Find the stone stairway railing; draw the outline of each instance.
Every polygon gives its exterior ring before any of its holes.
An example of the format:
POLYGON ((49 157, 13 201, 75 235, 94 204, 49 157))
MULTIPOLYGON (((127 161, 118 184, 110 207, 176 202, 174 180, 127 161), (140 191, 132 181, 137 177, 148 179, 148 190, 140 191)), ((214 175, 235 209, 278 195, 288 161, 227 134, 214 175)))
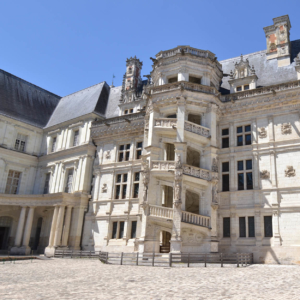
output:
POLYGON ((175 168, 175 161, 167 161, 157 160, 153 160, 151 164, 151 170, 156 170, 163 171, 174 170, 175 168))
POLYGON ((183 167, 183 174, 192 176, 198 178, 206 180, 210 180, 211 178, 211 171, 203 169, 189 165, 184 164, 183 167))
POLYGON ((187 131, 206 137, 209 137, 210 135, 210 129, 200 125, 187 121, 185 121, 184 125, 184 129, 187 131))
POLYGON ((174 213, 173 208, 169 208, 161 206, 151 205, 149 205, 150 211, 150 216, 159 217, 169 219, 173 219, 173 215, 174 213))
POLYGON ((155 119, 154 125, 155 127, 172 128, 176 127, 177 123, 177 119, 173 118, 157 118, 159 119, 155 119))
POLYGON ((205 227, 210 228, 210 217, 205 216, 192 213, 186 211, 182 211, 182 222, 205 227))

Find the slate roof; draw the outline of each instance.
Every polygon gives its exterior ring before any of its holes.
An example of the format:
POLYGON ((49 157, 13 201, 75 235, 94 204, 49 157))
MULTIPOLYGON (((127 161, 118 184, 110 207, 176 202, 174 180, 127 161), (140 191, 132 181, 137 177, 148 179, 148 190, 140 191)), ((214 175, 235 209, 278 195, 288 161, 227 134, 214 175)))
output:
POLYGON ((7 72, 0 69, 0 114, 4 115, 37 127, 44 127, 47 123, 61 97, 47 91, 7 72))
MULTIPOLYGON (((283 67, 278 67, 277 59, 267 60, 266 57, 266 50, 244 55, 243 54, 244 60, 248 58, 250 65, 254 65, 255 71, 258 78, 257 86, 266 86, 297 80, 297 74, 295 70, 295 64, 294 59, 300 51, 300 40, 296 40, 291 42, 291 65, 283 67)), ((234 64, 240 61, 240 57, 235 57, 226 60, 220 61, 224 74, 229 74, 231 70, 234 70, 234 64)), ((220 91, 223 95, 226 93, 226 89, 230 90, 229 83, 228 85, 229 76, 223 77, 223 79, 220 91)))
POLYGON ((105 81, 95 85, 61 98, 46 127, 46 128, 65 122, 90 113, 95 113, 104 118, 105 116, 106 109, 109 96, 110 88, 105 81))
POLYGON ((112 118, 118 116, 119 116, 119 107, 118 105, 120 104, 119 101, 121 97, 121 94, 122 86, 118 86, 118 87, 111 88, 110 91, 108 103, 106 112, 105 117, 108 118, 112 118))

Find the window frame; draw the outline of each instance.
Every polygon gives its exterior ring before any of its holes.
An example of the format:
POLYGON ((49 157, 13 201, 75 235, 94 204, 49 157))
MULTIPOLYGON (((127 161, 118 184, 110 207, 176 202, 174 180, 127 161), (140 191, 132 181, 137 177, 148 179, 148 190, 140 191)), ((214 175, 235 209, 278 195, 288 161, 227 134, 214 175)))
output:
POLYGON ((253 190, 253 160, 251 159, 245 159, 241 160, 238 160, 237 163, 237 170, 236 168, 237 174, 237 189, 238 191, 245 190, 253 190), (248 174, 251 174, 252 186, 248 185, 248 174), (243 177, 243 186, 239 185, 240 181, 239 178, 242 177, 243 177), (250 161, 251 161, 251 169, 247 168, 247 162, 250 161), (242 165, 242 169, 239 169, 239 166, 242 165), (239 163, 243 162, 242 163, 242 164, 239 163), (241 175, 243 176, 240 176, 241 175), (243 188, 240 188, 241 187, 243 188))
POLYGON ((50 184, 51 176, 51 172, 47 172, 46 174, 45 172, 45 178, 44 183, 43 194, 49 194, 50 190, 50 184), (48 175, 49 175, 49 179, 47 180, 48 175), (45 192, 45 191, 47 187, 47 192, 45 192), (47 186, 46 188, 46 183, 48 183, 47 186))
POLYGON ((127 236, 125 229, 126 230, 127 230, 125 225, 125 220, 120 220, 114 221, 113 219, 111 227, 111 234, 110 239, 116 240, 120 240, 126 238, 127 236), (121 226, 123 229, 122 233, 121 231, 121 226))
POLYGON ((139 193, 140 179, 141 175, 140 177, 140 171, 136 172, 134 172, 133 175, 133 180, 132 178, 133 185, 132 194, 132 198, 136 199, 139 198, 139 193), (137 189, 138 191, 136 195, 135 188, 137 185, 137 189), (136 180, 136 177, 138 173, 138 180, 136 180))
POLYGON ((222 166, 221 164, 222 170, 222 192, 226 192, 230 191, 230 165, 229 161, 222 162, 222 166), (226 175, 226 179, 228 176, 228 189, 224 189, 224 178, 226 175), (223 171, 223 167, 225 163, 228 164, 228 171, 223 171))
MULTIPOLYGON (((231 218, 229 217, 223 217, 223 238, 230 238, 231 236, 231 218), (228 234, 224 231, 226 230, 225 225, 225 220, 228 221, 229 225, 229 229, 228 233, 230 234, 228 234)), ((228 224, 227 225, 228 227, 228 224)))
POLYGON ((246 124, 248 125, 244 125, 236 126, 236 145, 237 147, 246 146, 252 145, 252 128, 251 124, 246 124), (247 137, 250 136, 250 143, 247 143, 247 137), (246 131, 246 127, 247 127, 250 126, 250 131, 246 131), (242 128, 242 131, 240 132, 238 132, 238 128, 242 128), (240 145, 239 138, 241 138, 241 143, 240 145))
POLYGON ((56 151, 57 145, 57 135, 51 137, 51 142, 50 153, 54 153, 56 151))
POLYGON ((27 135, 21 133, 17 133, 17 136, 15 140, 14 150, 18 151, 19 152, 25 152, 26 148, 27 141, 28 137, 27 135), (17 143, 18 141, 18 145, 17 147, 17 143))
POLYGON ((5 194, 14 194, 18 194, 19 192, 20 185, 22 176, 22 172, 15 170, 11 170, 11 168, 8 172, 5 188, 5 194), (13 184, 15 179, 16 181, 17 179, 17 184, 13 184), (9 188, 9 192, 7 192, 8 188, 8 183, 10 187, 9 188), (18 173, 19 174, 18 177, 16 177, 14 176, 18 173), (12 176, 10 176, 10 172, 12 172, 12 176), (9 184, 9 179, 12 182, 9 184), (14 192, 12 193, 12 191, 14 188, 14 192))
POLYGON ((140 142, 136 142, 136 148, 135 155, 135 159, 138 160, 142 159, 141 155, 142 156, 143 145, 143 141, 138 141, 140 142), (141 146, 138 145, 141 143, 141 146), (140 151, 140 155, 139 153, 140 151))
POLYGON ((264 218, 264 236, 265 238, 269 238, 273 237, 273 218, 271 214, 271 216, 269 215, 265 215, 264 218), (270 218, 271 222, 269 225, 271 225, 270 229, 271 227, 271 235, 267 235, 266 232, 267 232, 266 228, 267 230, 266 222, 266 218, 270 218))
POLYGON ((66 171, 65 177, 64 192, 67 193, 73 193, 74 191, 74 185, 73 187, 74 182, 75 170, 74 168, 67 168, 66 171), (72 169, 72 181, 70 184, 69 181, 70 172, 72 169), (71 186, 71 190, 69 190, 69 183, 71 186))
POLYGON ((127 199, 127 195, 128 177, 128 173, 119 173, 121 174, 116 174, 115 182, 114 193, 114 199, 117 200, 127 199), (120 180, 118 183, 118 178, 120 175, 120 180), (125 197, 123 197, 124 195, 124 188, 125 190, 125 197), (126 178, 125 182, 124 179, 124 178, 126 178), (117 198, 117 194, 119 195, 117 198), (120 189, 119 190, 119 191, 116 190, 120 189))
POLYGON ((73 129, 72 142, 73 140, 72 144, 72 148, 73 147, 79 146, 80 142, 79 137, 80 139, 80 132, 79 128, 74 130, 73 129), (76 133, 76 132, 78 132, 77 136, 76 133))
POLYGON ((123 144, 119 145, 118 153, 117 158, 119 163, 120 162, 129 161, 130 159, 130 153, 131 147, 131 143, 126 143, 128 144, 123 144), (123 159, 121 161, 120 158, 121 154, 123 155, 123 159), (123 149, 120 148, 123 147, 123 149), (128 159, 125 158, 129 157, 128 158, 128 159))
POLYGON ((132 220, 131 222, 130 235, 130 239, 135 239, 137 236, 137 220, 132 220), (136 236, 133 236, 133 223, 135 223, 135 233, 134 235, 136 236))
POLYGON ((224 149, 229 148, 230 146, 230 139, 229 132, 229 128, 223 128, 221 129, 222 143, 221 148, 224 149), (228 146, 226 147, 223 146, 223 141, 226 139, 228 139, 228 146), (223 134, 223 130, 228 130, 228 134, 223 134))

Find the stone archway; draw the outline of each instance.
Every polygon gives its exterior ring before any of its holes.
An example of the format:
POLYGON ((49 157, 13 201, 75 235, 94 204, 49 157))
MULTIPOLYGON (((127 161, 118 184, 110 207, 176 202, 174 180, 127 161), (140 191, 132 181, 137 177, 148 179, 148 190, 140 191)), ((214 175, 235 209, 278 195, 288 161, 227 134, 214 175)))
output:
POLYGON ((8 248, 8 244, 9 236, 11 230, 13 219, 10 217, 6 216, 2 216, 1 218, 0 216, 0 250, 5 250, 8 248))

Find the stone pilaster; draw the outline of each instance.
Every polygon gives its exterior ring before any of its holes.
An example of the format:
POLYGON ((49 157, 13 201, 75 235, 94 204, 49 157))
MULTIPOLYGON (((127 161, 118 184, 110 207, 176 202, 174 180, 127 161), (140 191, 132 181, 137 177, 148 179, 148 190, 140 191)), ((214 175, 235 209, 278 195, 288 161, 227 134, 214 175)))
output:
POLYGON ((31 247, 30 249, 29 244, 31 234, 33 219, 34 215, 34 211, 35 207, 30 207, 29 210, 27 218, 25 227, 23 240, 22 247, 22 252, 25 254, 30 254, 31 247))

